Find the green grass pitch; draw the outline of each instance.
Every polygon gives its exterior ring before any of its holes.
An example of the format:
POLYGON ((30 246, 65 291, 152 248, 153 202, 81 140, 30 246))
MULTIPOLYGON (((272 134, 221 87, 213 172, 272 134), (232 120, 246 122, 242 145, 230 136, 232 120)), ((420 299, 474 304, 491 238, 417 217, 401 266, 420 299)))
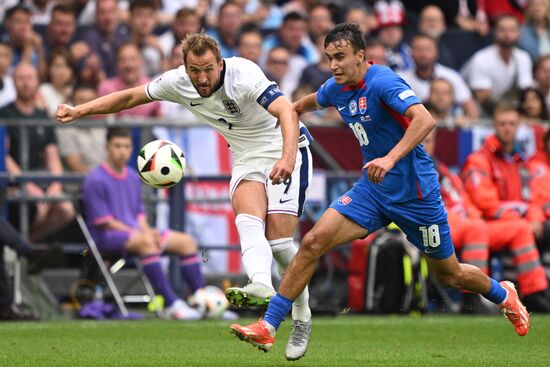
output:
MULTIPOLYGON (((229 333, 230 322, 220 321, 181 322, 153 320, 139 321, 73 321, 26 323, 0 323, 0 366, 12 367, 19 366, 179 366, 395 366, 550 366, 550 316, 533 315, 531 330, 526 337, 517 337, 511 325, 501 316, 465 317, 459 316, 381 317, 344 315, 335 318, 321 317, 314 318, 313 333, 308 353, 300 361, 288 362, 284 359, 284 351, 289 331, 290 322, 286 321, 279 331, 277 342, 269 353, 264 353, 241 341, 229 333)), ((239 321, 245 323, 252 321, 248 319, 239 321)))

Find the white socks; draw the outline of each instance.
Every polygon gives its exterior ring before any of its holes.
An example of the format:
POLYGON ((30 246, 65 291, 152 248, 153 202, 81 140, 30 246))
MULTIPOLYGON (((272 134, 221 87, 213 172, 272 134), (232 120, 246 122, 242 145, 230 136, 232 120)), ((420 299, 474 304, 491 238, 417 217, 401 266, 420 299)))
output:
POLYGON ((265 236, 265 225, 262 219, 252 215, 246 214, 240 214, 236 216, 235 222, 239 233, 241 245, 242 261, 245 270, 251 282, 259 282, 269 287, 273 288, 271 273, 271 268, 273 257, 270 246, 265 236))
MULTIPOLYGON (((277 263, 279 273, 282 277, 284 272, 298 251, 293 239, 289 237, 290 238, 285 238, 269 241, 269 244, 273 252, 273 256, 277 263)), ((306 322, 311 319, 311 311, 308 304, 309 294, 307 286, 304 290, 294 301, 292 309, 292 319, 306 322)))

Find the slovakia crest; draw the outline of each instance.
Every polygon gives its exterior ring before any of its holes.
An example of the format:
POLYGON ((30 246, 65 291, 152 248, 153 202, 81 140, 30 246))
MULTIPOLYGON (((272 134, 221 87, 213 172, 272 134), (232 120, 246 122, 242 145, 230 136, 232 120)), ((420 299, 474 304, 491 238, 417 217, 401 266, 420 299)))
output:
POLYGON ((366 112, 367 106, 366 97, 363 97, 359 98, 359 111, 362 115, 363 114, 366 112))
POLYGON ((232 114, 233 115, 237 115, 241 112, 239 107, 235 101, 231 99, 229 100, 223 100, 223 102, 224 106, 228 113, 232 114))
POLYGON ((339 204, 342 205, 348 205, 352 200, 349 196, 345 195, 343 195, 338 201, 339 204))
POLYGON ((355 100, 351 100, 349 104, 349 109, 351 114, 353 115, 357 113, 357 104, 355 100))

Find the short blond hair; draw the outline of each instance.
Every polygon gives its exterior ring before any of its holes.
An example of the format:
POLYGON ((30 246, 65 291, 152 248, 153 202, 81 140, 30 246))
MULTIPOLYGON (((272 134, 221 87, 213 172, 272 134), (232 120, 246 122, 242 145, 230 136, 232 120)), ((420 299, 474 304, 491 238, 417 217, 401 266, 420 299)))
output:
POLYGON ((201 56, 209 50, 213 52, 217 62, 221 62, 221 51, 220 46, 216 39, 211 36, 204 34, 195 34, 189 34, 182 42, 183 59, 185 64, 187 54, 190 52, 198 56, 201 56))

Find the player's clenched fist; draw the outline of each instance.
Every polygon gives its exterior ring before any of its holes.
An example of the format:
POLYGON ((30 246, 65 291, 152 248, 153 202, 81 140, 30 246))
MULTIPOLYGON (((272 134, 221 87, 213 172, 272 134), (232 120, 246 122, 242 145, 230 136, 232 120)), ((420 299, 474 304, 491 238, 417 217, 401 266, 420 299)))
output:
POLYGON ((57 119, 59 123, 65 124, 69 123, 75 120, 78 116, 77 116, 75 107, 64 104, 60 104, 57 109, 56 116, 57 119))

